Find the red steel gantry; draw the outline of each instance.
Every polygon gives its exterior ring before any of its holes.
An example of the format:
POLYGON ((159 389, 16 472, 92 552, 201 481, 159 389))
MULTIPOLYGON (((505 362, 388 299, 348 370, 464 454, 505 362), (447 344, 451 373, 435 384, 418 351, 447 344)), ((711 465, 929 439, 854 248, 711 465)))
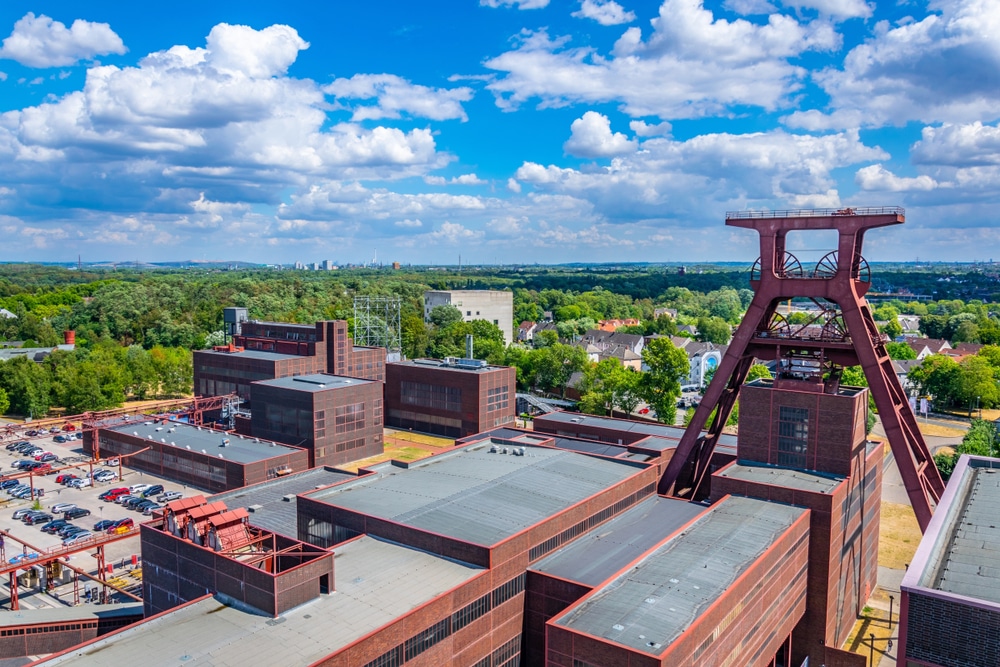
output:
POLYGON ((866 230, 906 222, 903 209, 895 207, 783 211, 746 211, 726 213, 726 225, 757 230, 760 238, 760 256, 751 271, 750 281, 755 295, 661 480, 659 492, 690 498, 697 497, 707 473, 714 448, 755 358, 777 361, 779 373, 791 378, 812 380, 832 389, 839 384, 840 374, 845 366, 861 365, 921 530, 926 530, 934 508, 943 493, 944 484, 920 432, 913 411, 895 373, 885 347, 886 338, 878 330, 865 297, 871 286, 870 270, 860 251, 866 230), (813 268, 806 268, 785 247, 789 231, 836 230, 839 236, 837 250, 826 254, 813 268), (809 298, 821 307, 818 315, 805 325, 793 326, 777 312, 778 303, 795 298, 809 298), (719 406, 705 436, 701 434, 714 407, 719 406))

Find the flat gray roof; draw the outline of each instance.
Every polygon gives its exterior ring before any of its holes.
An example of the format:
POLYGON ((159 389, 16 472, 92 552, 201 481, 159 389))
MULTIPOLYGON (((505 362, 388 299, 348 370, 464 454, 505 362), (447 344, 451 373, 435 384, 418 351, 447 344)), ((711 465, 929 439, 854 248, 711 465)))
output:
POLYGON ((342 388, 364 384, 370 384, 374 381, 333 375, 323 374, 310 374, 308 375, 291 376, 274 379, 262 380, 251 383, 255 385, 261 385, 314 393, 322 391, 342 388))
MULTIPOLYGON (((449 364, 442 360, 436 359, 415 359, 395 362, 391 362, 387 365, 406 366, 428 368, 453 372, 476 373, 474 374, 496 371, 508 367, 502 366, 486 365, 482 366, 462 365, 455 365, 449 364)), ((459 363, 464 360, 459 359, 459 363)))
POLYGON ((962 471, 962 479, 954 480, 959 486, 953 509, 939 506, 938 512, 947 511, 946 521, 939 534, 931 566, 925 574, 921 583, 937 590, 1000 604, 1000 462, 986 459, 969 459, 970 465, 962 471))
POLYGON ((25 609, 0 613, 0 627, 9 627, 32 624, 58 623, 69 622, 82 622, 133 615, 143 615, 143 602, 128 602, 123 604, 95 606, 90 605, 50 607, 35 609, 25 609))
POLYGON ((790 488, 798 490, 830 493, 845 480, 843 476, 784 468, 755 462, 741 461, 729 466, 722 471, 715 473, 717 476, 790 488))
POLYGON ((249 518, 252 525, 292 538, 297 540, 297 495, 314 490, 318 487, 327 486, 356 478, 355 474, 338 471, 332 468, 320 467, 262 483, 218 494, 211 497, 212 501, 224 501, 229 509, 254 507, 249 518))
POLYGON ((104 667, 111 665, 233 667, 248 665, 303 665, 312 664, 482 573, 482 569, 367 536, 335 548, 335 591, 289 611, 276 620, 241 610, 215 598, 193 603, 111 635, 42 663, 48 665, 70 664, 74 667, 104 667))
POLYGON ((259 350, 250 350, 246 349, 238 352, 226 352, 211 350, 198 350, 194 352, 197 354, 205 354, 223 356, 233 356, 256 359, 267 360, 283 360, 297 357, 300 355, 285 354, 259 350))
POLYGON ((595 528, 533 565, 529 569, 593 587, 602 583, 689 521, 709 510, 705 505, 674 499, 654 496, 645 500, 609 521, 595 528))
POLYGON ((195 426, 183 422, 171 421, 164 423, 149 421, 144 423, 137 423, 108 427, 110 431, 136 436, 149 440, 154 440, 162 446, 174 446, 180 449, 202 452, 208 455, 239 463, 252 463, 287 454, 298 449, 282 444, 195 426), (223 447, 223 440, 228 440, 228 444, 223 447))
POLYGON ((324 490, 309 494, 310 498, 336 506, 483 546, 491 546, 559 512, 636 474, 647 466, 620 460, 600 458, 563 450, 520 444, 516 447, 488 440, 408 464, 379 466, 373 474, 324 490), (524 455, 514 455, 514 449, 524 450, 524 455))
POLYGON ((643 653, 659 656, 783 533, 808 510, 755 499, 731 496, 713 506, 681 534, 675 536, 648 554, 622 574, 583 600, 553 622, 559 626, 616 642, 643 653))
MULTIPOLYGON (((586 414, 557 411, 538 416, 535 420, 544 420, 613 429, 625 432, 659 437, 667 441, 674 441, 672 447, 676 448, 686 428, 666 424, 614 418, 586 414)), ((723 451, 735 454, 736 448, 736 435, 722 433, 719 438, 718 447, 723 451)), ((667 442, 660 442, 661 448, 670 448, 667 442)))

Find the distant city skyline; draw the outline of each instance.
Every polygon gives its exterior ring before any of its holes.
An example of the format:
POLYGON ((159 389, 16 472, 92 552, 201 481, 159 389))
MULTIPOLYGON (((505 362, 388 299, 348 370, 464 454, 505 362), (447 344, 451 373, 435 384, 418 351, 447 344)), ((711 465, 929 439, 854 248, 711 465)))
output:
MULTIPOLYGON (((329 6, 301 2, 177 3, 139 6, 107 0, 88 2, 10 0, 0 13, 0 261, 118 262, 241 261, 276 264, 372 261, 420 265, 489 264, 754 261, 756 235, 723 226, 726 210, 904 205, 908 224, 875 232, 865 239, 869 261, 985 261, 1000 253, 995 217, 1000 177, 1000 6, 980 0, 880 3, 857 0, 663 0, 465 0, 439 4, 390 2, 329 6)), ((830 245, 796 238, 791 246, 810 253, 830 245)))

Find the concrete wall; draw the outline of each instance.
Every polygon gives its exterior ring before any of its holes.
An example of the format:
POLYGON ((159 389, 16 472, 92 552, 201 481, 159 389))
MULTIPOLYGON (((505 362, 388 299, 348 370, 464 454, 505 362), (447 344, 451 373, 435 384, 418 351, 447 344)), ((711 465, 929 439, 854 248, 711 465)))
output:
POLYGON ((503 334, 505 343, 509 345, 513 342, 513 294, 509 291, 477 290, 452 290, 448 291, 428 291, 424 293, 425 307, 425 320, 429 321, 430 313, 433 308, 440 305, 453 305, 461 312, 464 321, 484 320, 496 324, 503 334))

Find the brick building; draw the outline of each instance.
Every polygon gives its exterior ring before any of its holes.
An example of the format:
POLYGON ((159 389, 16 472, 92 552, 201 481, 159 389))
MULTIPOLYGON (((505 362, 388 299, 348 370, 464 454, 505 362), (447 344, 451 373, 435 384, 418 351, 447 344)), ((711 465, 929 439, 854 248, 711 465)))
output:
POLYGON ((196 395, 209 396, 236 393, 245 400, 250 400, 251 382, 291 376, 322 373, 380 381, 385 379, 385 349, 355 346, 348 333, 348 323, 342 320, 324 321, 309 325, 256 321, 241 322, 239 333, 235 334, 231 345, 194 352, 194 389, 196 395))
POLYGON ((904 576, 901 587, 898 665, 909 667, 990 667, 1000 664, 1000 494, 1000 460, 966 455, 961 457, 914 557, 904 576))
POLYGON ((335 465, 383 453, 383 384, 375 381, 321 374, 310 374, 253 382, 252 389, 256 404, 251 416, 251 432, 254 436, 296 445, 309 451, 310 466, 335 465))
POLYGON ((301 448, 173 421, 158 420, 125 424, 84 432, 83 450, 86 455, 104 458, 116 456, 127 457, 127 466, 212 492, 238 488, 309 468, 309 452, 301 448))
POLYGON ((395 428, 408 429, 455 438, 467 436, 495 427, 513 423, 515 414, 515 388, 516 372, 514 368, 491 366, 482 361, 452 358, 445 360, 422 359, 387 364, 385 389, 386 425, 395 428))

